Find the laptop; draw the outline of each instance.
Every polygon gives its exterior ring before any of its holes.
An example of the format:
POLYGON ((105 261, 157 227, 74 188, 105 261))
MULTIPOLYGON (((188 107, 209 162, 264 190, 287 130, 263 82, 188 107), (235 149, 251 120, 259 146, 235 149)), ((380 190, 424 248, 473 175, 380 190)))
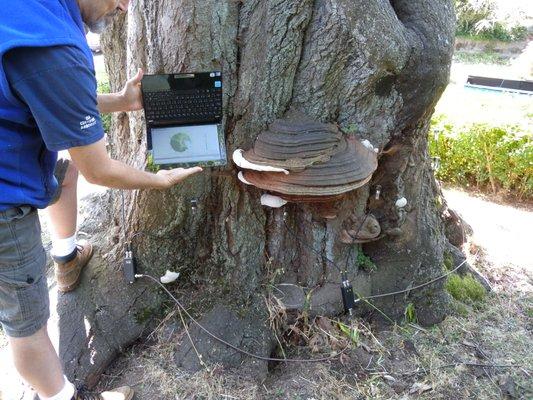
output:
POLYGON ((199 166, 207 167, 214 166, 222 166, 227 164, 224 133, 221 126, 222 116, 222 74, 219 70, 210 72, 144 75, 141 84, 141 88, 147 128, 147 146, 150 153, 149 161, 160 168, 169 168, 199 166))

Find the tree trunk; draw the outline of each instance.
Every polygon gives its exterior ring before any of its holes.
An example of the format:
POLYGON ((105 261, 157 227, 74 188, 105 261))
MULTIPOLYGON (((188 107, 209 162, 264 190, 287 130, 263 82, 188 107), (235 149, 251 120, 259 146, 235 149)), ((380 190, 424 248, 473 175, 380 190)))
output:
MULTIPOLYGON (((224 125, 228 155, 238 148, 250 149, 256 136, 277 118, 283 118, 291 110, 298 110, 319 121, 337 123, 340 128, 370 142, 380 150, 378 167, 370 183, 350 193, 342 202, 337 219, 325 220, 315 216, 310 208, 290 203, 281 210, 263 209, 258 201, 262 191, 238 182, 236 166, 230 161, 226 168, 212 168, 170 191, 126 191, 126 231, 128 236, 143 231, 162 238, 147 235, 137 236, 133 243, 140 270, 158 277, 167 269, 180 271, 177 294, 210 329, 240 347, 268 357, 274 349, 265 298, 280 291, 280 283, 294 284, 292 296, 313 314, 336 315, 342 312, 339 271, 323 257, 331 258, 340 269, 346 267, 356 292, 363 296, 396 291, 426 282, 442 274, 443 253, 447 244, 435 197, 437 193, 427 149, 427 130, 432 111, 448 80, 453 45, 454 17, 452 1, 393 0, 389 1, 301 0, 191 1, 140 0, 133 2, 127 18, 115 22, 103 40, 112 89, 119 90, 128 76, 141 66, 148 73, 224 70, 224 125), (349 216, 360 218, 370 211, 378 220, 384 235, 378 240, 359 247, 339 242, 339 232, 349 216), (377 266, 373 272, 362 269, 357 263, 360 250, 377 266), (189 205, 192 199, 198 199, 198 210, 193 213, 189 205), (408 205, 398 208, 396 201, 405 197, 408 205)), ((80 310, 75 317, 64 315, 68 321, 89 320, 89 339, 68 342, 63 355, 71 373, 91 384, 117 351, 143 333, 148 316, 159 315, 167 297, 144 280, 127 287, 119 271, 124 242, 120 235, 120 198, 113 191, 100 253, 88 273, 93 284, 71 295, 80 310)), ((402 319, 406 305, 413 303, 420 323, 433 325, 445 317, 448 300, 441 281, 419 290, 374 300, 373 304, 393 319, 402 319)), ((115 117, 109 139, 112 155, 142 169, 146 164, 146 136, 141 112, 115 117)), ((264 373, 268 367, 211 341, 192 326, 191 334, 205 359, 264 373)), ((186 367, 199 368, 199 362, 185 339, 176 355, 176 362, 186 367)), ((374 310, 359 303, 359 314, 374 310)))

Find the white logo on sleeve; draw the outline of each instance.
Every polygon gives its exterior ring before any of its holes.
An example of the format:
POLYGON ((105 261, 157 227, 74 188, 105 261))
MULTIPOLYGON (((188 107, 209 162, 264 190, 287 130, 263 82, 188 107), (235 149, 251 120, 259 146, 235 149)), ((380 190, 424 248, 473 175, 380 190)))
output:
POLYGON ((84 120, 80 122, 80 126, 82 130, 84 130, 93 127, 95 124, 96 126, 96 118, 89 115, 87 115, 84 120))

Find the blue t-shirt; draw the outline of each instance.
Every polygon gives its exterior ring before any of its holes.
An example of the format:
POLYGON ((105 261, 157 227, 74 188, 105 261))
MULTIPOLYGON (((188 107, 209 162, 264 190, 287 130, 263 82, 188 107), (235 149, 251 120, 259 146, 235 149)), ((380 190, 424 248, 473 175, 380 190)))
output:
MULTIPOLYGON (((17 125, 16 131, 25 141, 42 150, 34 156, 39 160, 20 160, 21 163, 38 161, 38 166, 41 170, 42 182, 20 182, 21 187, 27 192, 35 193, 32 206, 42 208, 46 206, 57 189, 57 183, 52 174, 58 151, 94 143, 103 138, 104 133, 97 106, 97 85, 94 72, 87 63, 87 57, 79 48, 72 46, 56 46, 52 47, 21 47, 8 51, 3 58, 3 67, 12 92, 30 109, 31 117, 17 125), (24 187, 30 185, 42 187, 24 187), (28 139, 29 134, 35 136, 28 139)), ((12 122, 0 119, 0 127, 9 128, 13 131, 12 122)), ((14 206, 21 204, 0 204, 0 210, 14 206)))

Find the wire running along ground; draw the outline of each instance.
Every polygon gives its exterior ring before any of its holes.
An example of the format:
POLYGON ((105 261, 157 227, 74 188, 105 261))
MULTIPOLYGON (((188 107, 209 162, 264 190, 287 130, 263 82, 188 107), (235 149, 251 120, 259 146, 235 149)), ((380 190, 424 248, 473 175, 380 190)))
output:
MULTIPOLYGON (((257 355, 240 348, 228 342, 212 333, 195 319, 172 293, 162 284, 158 280, 152 276, 147 274, 137 274, 135 278, 146 278, 151 280, 163 289, 179 307, 180 316, 188 337, 202 365, 205 365, 197 349, 196 348, 188 329, 184 322, 181 312, 185 313, 190 320, 209 336, 215 340, 247 356, 265 361, 302 363, 315 362, 324 362, 333 360, 338 358, 349 349, 347 347, 340 352, 332 356, 328 357, 312 359, 298 359, 276 358, 257 355)), ((377 307, 366 301, 368 299, 399 294, 420 288, 428 285, 436 281, 445 277, 458 270, 458 269, 467 262, 466 258, 463 262, 447 273, 424 284, 420 285, 400 291, 373 296, 369 296, 365 298, 359 297, 359 300, 365 301, 381 312, 377 307)))
MULTIPOLYGON (((194 318, 174 295, 162 284, 155 278, 153 276, 145 274, 137 274, 136 278, 146 278, 151 280, 161 287, 173 300, 178 306, 180 311, 181 311, 196 325, 205 333, 212 338, 230 348, 247 356, 265 361, 284 362, 304 363, 315 362, 322 362, 334 360, 342 355, 348 348, 347 347, 336 354, 332 356, 313 359, 297 359, 277 358, 262 356, 249 352, 230 343, 212 333, 194 318)), ((187 326, 184 324, 188 336, 192 346, 196 350, 194 343, 189 333, 187 326)), ((201 364, 203 362, 199 356, 201 364)))
MULTIPOLYGON (((154 277, 147 274, 136 274, 135 278, 146 278, 153 281, 165 291, 179 307, 180 316, 183 322, 182 312, 186 314, 188 318, 204 332, 217 341, 231 348, 236 351, 248 356, 265 361, 305 363, 308 362, 321 362, 330 361, 340 357, 348 348, 344 349, 339 353, 329 357, 310 359, 298 359, 276 358, 257 355, 240 348, 215 335, 198 322, 169 290, 154 277)), ((422 284, 397 291, 363 297, 356 293, 358 298, 356 302, 363 301, 379 312, 387 319, 392 322, 395 322, 378 308, 367 300, 371 299, 392 296, 405 293, 422 288, 440 280, 454 273, 466 263, 467 258, 453 269, 442 275, 422 284)), ((307 243, 288 227, 284 214, 283 221, 285 228, 296 240, 333 266, 342 274, 346 275, 350 255, 349 251, 346 263, 346 267, 344 271, 332 260, 328 257, 322 254, 312 246, 307 243)), ((169 239, 164 236, 160 236, 146 232, 140 231, 133 234, 127 243, 131 246, 132 241, 137 237, 142 235, 153 238, 160 239, 169 239)), ((187 331, 187 335, 198 357, 201 364, 205 365, 193 342, 186 325, 184 323, 184 327, 187 331)), ((123 223, 125 224, 124 207, 124 197, 122 191, 122 215, 123 223)), ((364 224, 368 216, 367 214, 356 231, 356 237, 364 224)), ((253 212, 255 218, 260 221, 257 215, 253 212)), ((123 225, 124 230, 126 225, 123 225)))

